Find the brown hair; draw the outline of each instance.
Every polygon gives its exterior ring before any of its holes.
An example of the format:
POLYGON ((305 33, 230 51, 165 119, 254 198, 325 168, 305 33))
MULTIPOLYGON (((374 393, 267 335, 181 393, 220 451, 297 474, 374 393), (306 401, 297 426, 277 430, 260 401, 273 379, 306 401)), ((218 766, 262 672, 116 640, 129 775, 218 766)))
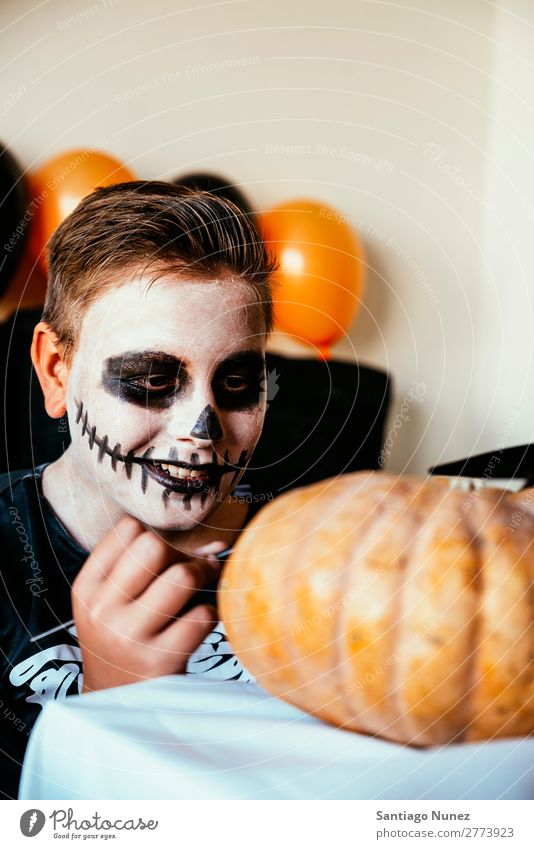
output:
POLYGON ((251 216, 223 196, 162 182, 153 181, 124 183, 98 189, 84 199, 56 230, 50 241, 48 251, 48 287, 42 319, 51 327, 67 361, 73 354, 84 314, 90 305, 105 291, 117 284, 117 272, 129 269, 144 273, 154 268, 153 281, 169 268, 196 280, 231 275, 252 286, 263 314, 267 335, 272 331, 273 321, 271 276, 275 268, 251 216))

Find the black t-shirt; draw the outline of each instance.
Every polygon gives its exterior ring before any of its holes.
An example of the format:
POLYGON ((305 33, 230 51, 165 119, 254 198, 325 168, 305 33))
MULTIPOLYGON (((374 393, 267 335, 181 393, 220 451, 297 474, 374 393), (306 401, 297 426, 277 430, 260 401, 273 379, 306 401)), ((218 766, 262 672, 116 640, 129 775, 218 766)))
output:
MULTIPOLYGON (((82 663, 74 626, 58 627, 72 619, 71 600, 71 584, 89 554, 70 537, 41 491, 44 464, 33 470, 0 475, 0 759, 0 798, 16 798, 22 761, 30 732, 41 708, 48 701, 80 693, 82 686, 82 663), (43 636, 33 643, 31 638, 53 629, 54 633, 43 636)), ((243 680, 243 669, 231 653, 221 629, 216 629, 202 645, 191 670, 192 674, 217 670, 219 676, 243 680)), ((249 483, 233 492, 250 502, 246 524, 269 497, 253 491, 249 483)))
POLYGON ((72 618, 70 595, 71 584, 88 555, 65 531, 42 493, 41 484, 43 465, 34 471, 0 475, 0 547, 2 564, 0 578, 0 740, 2 755, 0 797, 16 798, 21 764, 28 737, 41 707, 47 700, 81 692, 81 655, 75 636, 66 627, 33 643, 31 638, 54 628, 72 618))

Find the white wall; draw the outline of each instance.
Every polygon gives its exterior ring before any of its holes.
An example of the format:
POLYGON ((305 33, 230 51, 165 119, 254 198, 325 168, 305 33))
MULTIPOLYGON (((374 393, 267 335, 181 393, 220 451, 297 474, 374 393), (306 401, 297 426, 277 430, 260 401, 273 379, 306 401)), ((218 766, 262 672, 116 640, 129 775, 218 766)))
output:
POLYGON ((534 277, 534 4, 528 0, 517 0, 497 10, 494 25, 496 43, 492 67, 493 79, 486 163, 486 192, 493 202, 484 217, 483 252, 480 260, 481 283, 476 312, 475 337, 477 344, 477 383, 469 411, 474 437, 483 450, 498 445, 534 441, 534 312, 533 307, 534 277))
MULTIPOLYGON (((435 461, 530 438, 534 404, 529 393, 534 367, 530 343, 534 174, 532 166, 534 5, 527 0, 503 0, 499 7, 481 0, 333 0, 327 3, 245 0, 198 5, 182 0, 55 0, 39 4, 18 0, 4 0, 0 7, 2 73, 0 77, 1 136, 30 170, 58 150, 97 144, 121 158, 142 178, 169 177, 194 168, 217 170, 242 183, 261 209, 296 196, 314 197, 337 207, 359 226, 369 260, 369 283, 362 312, 335 355, 390 369, 397 385, 392 421, 404 399, 414 395, 415 380, 425 385, 423 402, 409 401, 409 421, 396 431, 388 467, 420 472, 435 461)), ((279 337, 273 341, 277 349, 304 352, 279 337)))

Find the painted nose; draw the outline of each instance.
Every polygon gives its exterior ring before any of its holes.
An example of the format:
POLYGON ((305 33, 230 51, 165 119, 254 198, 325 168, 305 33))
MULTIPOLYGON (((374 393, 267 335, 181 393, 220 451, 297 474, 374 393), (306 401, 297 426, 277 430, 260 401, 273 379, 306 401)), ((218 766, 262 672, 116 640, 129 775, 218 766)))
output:
POLYGON ((190 433, 190 436, 199 439, 205 439, 213 442, 218 441, 223 437, 223 430, 217 413, 212 406, 208 404, 204 407, 190 433))

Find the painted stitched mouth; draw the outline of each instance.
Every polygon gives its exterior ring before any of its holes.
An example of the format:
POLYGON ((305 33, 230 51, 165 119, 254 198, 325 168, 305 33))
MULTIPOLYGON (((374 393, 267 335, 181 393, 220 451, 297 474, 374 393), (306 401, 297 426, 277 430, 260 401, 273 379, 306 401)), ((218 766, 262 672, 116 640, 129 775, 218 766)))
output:
POLYGON ((167 464, 146 460, 143 464, 146 468, 149 475, 164 488, 177 492, 191 493, 207 491, 218 484, 221 476, 222 470, 213 465, 207 465, 195 467, 184 464, 177 465, 167 464))
POLYGON ((169 503, 169 496, 173 492, 183 495, 182 504, 184 510, 190 511, 192 498, 196 494, 200 494, 200 505, 203 509, 210 492, 215 489, 215 498, 219 499, 219 492, 222 476, 228 473, 232 475, 228 487, 230 491, 244 471, 250 458, 248 450, 242 449, 237 462, 230 462, 228 448, 221 463, 214 448, 212 452, 212 463, 198 464, 199 455, 194 451, 190 452, 190 463, 179 460, 176 446, 172 444, 167 458, 152 457, 155 447, 150 445, 141 456, 136 456, 134 450, 123 451, 120 443, 111 444, 107 433, 99 434, 95 425, 89 422, 88 412, 82 401, 76 401, 77 409, 76 424, 81 424, 81 437, 87 434, 90 451, 96 446, 98 450, 98 463, 103 462, 105 456, 110 458, 112 471, 117 472, 119 462, 122 466, 129 481, 134 467, 139 465, 141 470, 141 489, 144 495, 147 490, 149 476, 162 487, 163 502, 166 508, 169 503), (185 474, 178 469, 188 469, 190 474, 185 474), (207 478, 202 477, 201 472, 207 473, 207 478))

